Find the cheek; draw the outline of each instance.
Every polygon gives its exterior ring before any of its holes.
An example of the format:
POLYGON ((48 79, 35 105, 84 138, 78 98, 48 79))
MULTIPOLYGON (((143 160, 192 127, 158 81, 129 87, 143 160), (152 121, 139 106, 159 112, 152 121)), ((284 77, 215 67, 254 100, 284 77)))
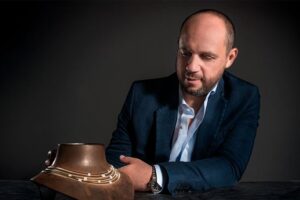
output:
POLYGON ((220 74, 222 74, 224 71, 224 67, 219 66, 221 65, 216 65, 217 64, 213 65, 208 65, 202 68, 202 72, 205 79, 208 80, 213 80, 217 78, 219 78, 220 74))
POLYGON ((182 73, 183 73, 183 72, 185 68, 185 63, 183 59, 179 58, 177 58, 176 63, 176 71, 182 73))

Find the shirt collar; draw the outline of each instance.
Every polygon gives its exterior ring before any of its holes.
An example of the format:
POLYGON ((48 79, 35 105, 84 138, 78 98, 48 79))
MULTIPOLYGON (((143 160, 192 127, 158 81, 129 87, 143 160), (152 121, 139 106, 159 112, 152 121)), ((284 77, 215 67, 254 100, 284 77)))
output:
MULTIPOLYGON (((194 111, 194 109, 189 106, 184 99, 182 93, 182 89, 180 83, 179 86, 179 101, 180 105, 178 106, 182 106, 187 107, 191 109, 192 109, 192 113, 195 114, 194 111)), ((214 95, 216 92, 219 82, 219 80, 209 92, 206 96, 205 98, 205 102, 207 102, 207 98, 208 99, 210 95, 214 95)))

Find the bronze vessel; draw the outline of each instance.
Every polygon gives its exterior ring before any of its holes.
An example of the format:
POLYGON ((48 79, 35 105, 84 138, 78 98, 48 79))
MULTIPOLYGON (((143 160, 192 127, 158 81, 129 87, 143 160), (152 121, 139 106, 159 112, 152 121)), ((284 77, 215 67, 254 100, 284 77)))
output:
POLYGON ((100 144, 66 143, 68 144, 58 144, 58 146, 55 158, 52 164, 42 171, 36 176, 31 179, 33 181, 74 198, 81 200, 113 200, 117 199, 130 200, 134 198, 134 189, 129 177, 116 169, 111 165, 107 163, 105 156, 105 150, 104 145, 100 144))

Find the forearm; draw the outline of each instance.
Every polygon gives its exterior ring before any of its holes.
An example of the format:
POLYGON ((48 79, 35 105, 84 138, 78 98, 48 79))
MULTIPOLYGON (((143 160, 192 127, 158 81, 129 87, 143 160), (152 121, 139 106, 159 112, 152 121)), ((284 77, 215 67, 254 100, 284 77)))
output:
POLYGON ((223 139, 223 143, 211 154, 205 159, 201 159, 188 162, 170 162, 158 163, 166 174, 168 182, 164 186, 171 194, 181 190, 188 191, 204 191, 209 189, 234 185, 241 177, 245 170, 251 155, 256 133, 256 126, 251 126, 241 123, 228 133, 226 138, 223 139))
POLYGON ((234 185, 240 178, 236 171, 231 162, 223 157, 215 157, 217 158, 212 158, 195 161, 189 162, 171 162, 159 163, 166 173, 168 182, 163 186, 171 193, 193 191, 205 191, 209 189, 214 188, 234 185))

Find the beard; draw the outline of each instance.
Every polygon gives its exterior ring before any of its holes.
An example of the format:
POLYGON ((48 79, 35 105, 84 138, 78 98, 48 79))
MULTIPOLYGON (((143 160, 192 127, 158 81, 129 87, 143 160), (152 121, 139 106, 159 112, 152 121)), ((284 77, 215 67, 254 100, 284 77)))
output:
POLYGON ((207 95, 210 90, 211 89, 209 89, 206 87, 202 87, 198 89, 194 89, 190 88, 187 86, 181 84, 182 89, 188 94, 189 94, 196 97, 202 97, 207 95))
POLYGON ((219 80, 221 78, 222 74, 214 80, 208 80, 202 77, 196 76, 191 75, 187 73, 185 73, 184 79, 180 80, 180 84, 183 91, 190 95, 197 97, 203 97, 207 95, 212 89, 219 80), (201 86, 197 88, 193 88, 187 83, 185 81, 186 78, 189 78, 195 80, 199 80, 202 84, 201 86))

